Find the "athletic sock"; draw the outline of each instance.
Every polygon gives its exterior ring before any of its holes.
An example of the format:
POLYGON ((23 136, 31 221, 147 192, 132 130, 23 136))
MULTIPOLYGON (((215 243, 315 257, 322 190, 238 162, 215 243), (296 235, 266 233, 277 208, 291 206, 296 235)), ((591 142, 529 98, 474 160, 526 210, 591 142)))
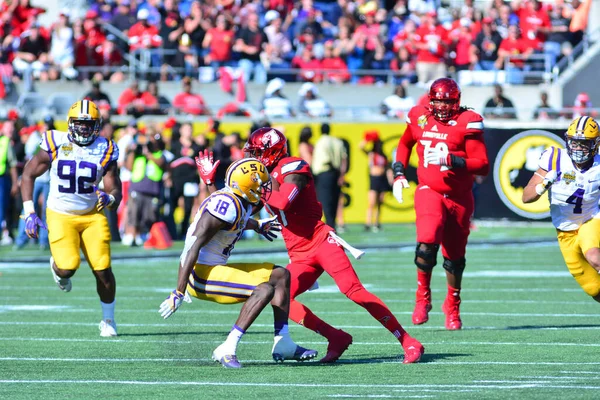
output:
POLYGON ((425 272, 417 269, 417 285, 418 283, 417 292, 417 296, 420 296, 431 303, 431 296, 430 285, 432 273, 430 272, 425 272))
POLYGON ((460 295, 461 289, 452 287, 449 285, 447 285, 447 299, 452 302, 460 302, 460 295))
POLYGON ((289 318, 295 322, 315 332, 328 339, 330 339, 337 334, 338 330, 325 322, 312 313, 312 311, 302 304, 297 301, 292 299, 290 305, 289 318))
POLYGON ((236 325, 234 325, 227 338, 224 344, 229 350, 232 354, 236 354, 237 346, 242 337, 245 333, 245 330, 236 325))
POLYGON ((114 313, 116 300, 112 300, 114 301, 111 303, 105 303, 101 301, 101 305, 103 317, 103 320, 109 320, 114 321, 114 313))
POLYGON ((289 330, 288 323, 286 322, 275 321, 274 326, 274 336, 284 336, 289 335, 289 330))

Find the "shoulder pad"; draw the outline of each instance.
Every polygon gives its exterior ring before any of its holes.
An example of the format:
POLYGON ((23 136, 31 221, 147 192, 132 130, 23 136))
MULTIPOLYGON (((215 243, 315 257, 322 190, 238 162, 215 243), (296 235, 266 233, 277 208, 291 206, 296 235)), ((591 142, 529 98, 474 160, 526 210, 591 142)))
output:
POLYGON ((296 157, 289 157, 282 160, 281 161, 278 166, 280 170, 280 175, 283 176, 294 173, 295 174, 310 174, 311 172, 309 164, 304 160, 300 158, 296 157))
POLYGON ((416 105, 409 111, 406 117, 406 122, 409 124, 413 123, 417 124, 420 117, 429 115, 429 110, 425 107, 421 105, 416 105))

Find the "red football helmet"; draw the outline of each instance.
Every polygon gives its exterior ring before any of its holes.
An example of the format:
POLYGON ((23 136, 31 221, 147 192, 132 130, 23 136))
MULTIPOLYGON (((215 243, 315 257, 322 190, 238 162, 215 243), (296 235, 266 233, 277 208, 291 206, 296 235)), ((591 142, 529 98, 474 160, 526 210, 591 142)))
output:
POLYGON ((449 121, 459 112, 460 106, 461 91, 457 83, 452 78, 440 78, 433 82, 430 88, 429 95, 429 99, 432 112, 435 118, 443 122, 449 121))
POLYGON ((244 152, 247 153, 247 156, 255 158, 262 162, 267 168, 271 168, 282 158, 288 155, 287 143, 287 139, 281 132, 276 129, 268 127, 264 127, 258 129, 251 133, 244 147, 244 152))

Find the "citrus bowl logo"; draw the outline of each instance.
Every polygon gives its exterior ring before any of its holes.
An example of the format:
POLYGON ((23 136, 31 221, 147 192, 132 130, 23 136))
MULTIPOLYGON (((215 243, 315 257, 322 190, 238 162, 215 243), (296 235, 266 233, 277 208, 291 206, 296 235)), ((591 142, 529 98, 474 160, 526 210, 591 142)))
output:
POLYGON ((496 158, 494 166, 494 181, 496 190, 504 204, 512 211, 522 217, 533 219, 542 219, 550 217, 549 202, 546 196, 534 203, 526 204, 522 202, 523 189, 533 174, 538 168, 538 160, 545 149, 551 146, 564 148, 565 144, 558 136, 550 132, 541 130, 528 130, 515 135, 502 146, 496 158))

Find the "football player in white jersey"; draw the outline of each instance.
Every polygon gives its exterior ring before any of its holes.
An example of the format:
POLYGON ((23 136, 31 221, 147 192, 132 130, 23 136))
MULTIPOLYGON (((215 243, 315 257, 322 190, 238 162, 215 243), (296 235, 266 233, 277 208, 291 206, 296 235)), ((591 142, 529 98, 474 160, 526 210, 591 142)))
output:
POLYGON ((597 153, 600 140, 599 124, 591 117, 583 116, 575 119, 570 125, 566 133, 566 149, 551 147, 542 154, 538 168, 524 189, 522 199, 525 204, 537 201, 544 193, 549 192, 550 208, 552 221, 557 230, 558 243, 569 271, 585 292, 600 303, 600 217, 598 204, 600 200, 600 157, 597 153))
POLYGON ((25 166, 22 177, 21 189, 27 234, 33 238, 37 237, 39 228, 48 229, 51 255, 50 268, 55 281, 61 290, 68 292, 72 289, 71 279, 80 265, 80 249, 84 254, 96 279, 103 317, 99 326, 102 337, 118 336, 114 317, 116 283, 111 267, 110 243, 111 235, 103 208, 116 208, 121 200, 121 184, 117 170, 118 147, 114 141, 99 137, 101 118, 97 107, 92 101, 82 100, 73 104, 68 113, 68 133, 50 129, 44 133, 40 144, 41 150, 25 166), (50 168, 50 189, 47 205, 47 228, 39 217, 35 214, 32 193, 35 179, 50 168), (104 191, 98 189, 99 181, 103 181, 104 191))
POLYGON ((253 207, 261 204, 261 199, 268 198, 271 191, 270 175, 265 167, 259 160, 248 158, 233 163, 227 170, 224 189, 214 192, 204 200, 187 232, 184 249, 181 256, 177 287, 161 305, 159 311, 165 319, 172 315, 184 301, 191 302, 187 294, 200 299, 225 304, 245 303, 226 341, 214 350, 212 358, 227 368, 238 368, 242 367, 236 356, 237 343, 263 309, 270 303, 273 307, 275 334, 272 356, 277 363, 286 360, 306 361, 316 357, 318 352, 296 345, 289 335, 288 320, 290 297, 290 274, 286 269, 271 263, 227 263, 230 253, 245 229, 253 229, 271 241, 282 228, 275 217, 259 220, 250 219, 253 207))

